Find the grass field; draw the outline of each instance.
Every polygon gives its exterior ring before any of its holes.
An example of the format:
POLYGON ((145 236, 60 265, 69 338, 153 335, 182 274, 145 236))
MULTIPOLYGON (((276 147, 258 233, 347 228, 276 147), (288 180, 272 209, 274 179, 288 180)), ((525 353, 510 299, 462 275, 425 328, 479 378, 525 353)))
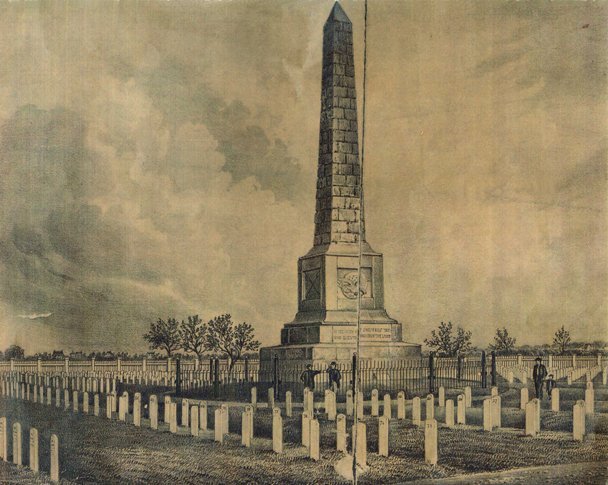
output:
MULTIPOLYGON (((307 458, 305 448, 300 446, 300 413, 284 420, 285 454, 276 456, 271 449, 271 417, 269 409, 258 409, 255 419, 255 440, 251 450, 240 447, 240 408, 233 407, 230 411, 231 434, 224 445, 214 444, 210 432, 199 438, 188 437, 185 430, 179 435, 126 425, 99 417, 77 415, 51 407, 16 400, 0 399, 0 415, 9 416, 9 425, 18 420, 23 425, 25 445, 29 427, 39 428, 41 444, 40 464, 42 470, 49 470, 49 438, 51 433, 57 433, 60 439, 61 461, 61 476, 66 482, 87 483, 345 483, 334 471, 334 465, 343 455, 335 451, 335 425, 321 419, 321 462, 315 463, 307 458)), ((520 430, 510 429, 487 433, 469 426, 439 430, 439 465, 432 466, 424 464, 423 431, 407 422, 392 421, 390 439, 391 456, 383 459, 377 455, 377 419, 366 416, 370 471, 362 477, 361 483, 397 483, 414 480, 455 477, 467 474, 536 466, 579 463, 599 463, 608 460, 608 442, 606 416, 596 415, 588 421, 590 434, 584 443, 573 442, 565 432, 570 432, 571 414, 566 411, 558 413, 543 412, 543 432, 536 438, 524 437, 520 430)), ((0 468, 0 482, 36 483, 37 479, 25 471, 5 465, 0 468)), ((523 427, 523 413, 515 409, 503 411, 503 427, 523 427)), ((471 425, 481 424, 481 410, 469 410, 467 417, 471 425)), ((513 388, 502 398, 509 403, 511 393, 517 397, 519 390, 513 388)), ((437 407, 437 420, 442 423, 442 411, 437 407)), ((28 462, 27 448, 24 444, 24 464, 28 462)), ((474 477, 466 475, 465 484, 474 477)), ((210 409, 210 427, 214 424, 210 409)))

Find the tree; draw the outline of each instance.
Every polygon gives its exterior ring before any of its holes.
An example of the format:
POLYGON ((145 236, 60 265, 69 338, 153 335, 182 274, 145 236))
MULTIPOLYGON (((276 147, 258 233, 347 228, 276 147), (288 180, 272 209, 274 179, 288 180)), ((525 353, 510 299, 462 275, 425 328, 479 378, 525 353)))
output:
POLYGON ((553 343, 559 350, 561 354, 564 354, 567 347, 570 344, 571 340, 570 332, 562 325, 562 327, 556 331, 553 339, 553 343))
POLYGON ((150 350, 161 349, 165 351, 168 357, 170 357, 174 351, 180 348, 179 323, 175 318, 168 318, 166 321, 159 318, 157 322, 150 323, 150 331, 144 335, 144 339, 150 344, 150 350))
POLYGON ((445 323, 442 321, 437 330, 432 330, 430 339, 425 339, 424 342, 429 348, 434 349, 441 355, 446 356, 454 356, 472 350, 471 339, 471 332, 463 330, 459 325, 454 336, 453 331, 453 326, 451 322, 445 323))
POLYGON ((199 317, 198 314, 194 316, 188 316, 186 321, 182 321, 179 331, 182 350, 195 353, 200 360, 205 349, 205 340, 206 326, 199 317))
POLYGON ((249 324, 244 322, 236 325, 232 322, 230 314, 224 314, 215 317, 207 323, 207 330, 205 334, 205 348, 210 351, 222 353, 227 357, 229 364, 228 372, 230 376, 235 363, 240 359, 243 351, 252 351, 256 350, 260 347, 260 343, 254 339, 254 328, 249 324))
POLYGON ((494 337, 494 344, 490 344, 490 349, 503 354, 509 354, 513 352, 515 346, 516 340, 515 338, 509 336, 508 331, 505 326, 502 329, 498 328, 496 329, 496 333, 494 337))
POLYGON ((24 349, 17 345, 11 345, 5 350, 4 355, 4 356, 6 360, 15 359, 23 359, 25 354, 24 349))

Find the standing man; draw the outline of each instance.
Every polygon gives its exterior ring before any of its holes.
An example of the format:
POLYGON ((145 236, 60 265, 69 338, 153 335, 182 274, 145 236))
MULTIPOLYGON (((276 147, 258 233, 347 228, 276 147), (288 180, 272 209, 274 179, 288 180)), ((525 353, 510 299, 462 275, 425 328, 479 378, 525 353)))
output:
POLYGON ((300 378, 304 385, 306 387, 311 390, 314 390, 314 379, 316 375, 320 374, 321 371, 317 371, 312 369, 312 364, 306 364, 306 370, 302 372, 300 378))
POLYGON ((340 372, 335 361, 331 361, 329 369, 328 367, 327 371, 329 379, 329 388, 336 392, 336 389, 340 388, 341 373, 340 372), (333 387, 335 382, 335 388, 333 387))
POLYGON ((543 391, 543 382, 547 375, 546 367, 542 363, 542 358, 538 356, 535 360, 536 363, 533 369, 533 378, 535 386, 536 398, 542 399, 543 391))

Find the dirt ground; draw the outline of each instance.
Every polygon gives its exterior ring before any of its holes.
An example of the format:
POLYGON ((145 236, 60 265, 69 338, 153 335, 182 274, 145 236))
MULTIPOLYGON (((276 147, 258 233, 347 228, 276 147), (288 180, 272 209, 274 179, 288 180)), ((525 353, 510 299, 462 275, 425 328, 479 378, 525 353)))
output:
MULTIPOLYGON (((0 415, 9 417, 9 427, 16 421, 21 422, 24 429, 24 463, 28 463, 27 435, 30 427, 37 427, 40 433, 40 465, 43 472, 49 469, 49 441, 51 433, 57 433, 60 439, 61 461, 61 478, 68 483, 345 483, 334 470, 334 465, 343 455, 335 451, 335 425, 321 419, 321 460, 317 464, 307 458, 305 449, 298 445, 301 439, 299 410, 292 418, 284 418, 285 454, 276 456, 271 449, 271 418, 269 408, 256 411, 255 428, 256 439, 251 450, 240 447, 240 408, 232 407, 230 413, 231 434, 224 445, 214 444, 210 432, 199 438, 189 437, 185 429, 178 435, 123 424, 100 417, 78 415, 55 408, 16 400, 0 399, 0 415)), ((591 468, 583 465, 573 468, 573 478, 592 475, 592 480, 574 481, 569 483, 594 483, 599 464, 608 460, 608 436, 597 431, 606 429, 606 416, 596 415, 588 422, 590 434, 584 443, 573 442, 566 432, 570 431, 571 415, 566 411, 556 414, 543 412, 543 432, 536 438, 524 437, 520 429, 513 429, 523 423, 523 414, 515 409, 505 411, 502 425, 515 427, 488 434, 469 426, 439 430, 439 465, 431 466, 424 463, 423 431, 409 422, 392 421, 390 439, 391 456, 383 459, 377 455, 377 419, 367 416, 369 472, 361 477, 361 484, 392 483, 454 477, 455 483, 471 483, 478 472, 495 472, 526 467, 540 467, 550 473, 554 465, 588 463, 591 468)), ((2 483, 44 483, 45 474, 38 478, 11 465, 1 464, 0 479, 2 483)), ((477 419, 477 410, 468 413, 469 422, 474 424, 477 419)), ((538 480, 529 483, 554 483, 542 481, 543 473, 537 472, 538 480)), ((442 416, 439 410, 436 417, 441 424, 442 416)), ((489 483, 506 483, 492 479, 489 483)), ((210 427, 213 414, 210 409, 210 427)))

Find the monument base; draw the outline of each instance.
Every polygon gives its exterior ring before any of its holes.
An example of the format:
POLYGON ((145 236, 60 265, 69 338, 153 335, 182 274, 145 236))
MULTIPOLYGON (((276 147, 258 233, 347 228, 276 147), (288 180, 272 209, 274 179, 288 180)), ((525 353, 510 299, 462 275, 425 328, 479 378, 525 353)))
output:
MULTIPOLYGON (((326 365, 333 361, 340 363, 351 363, 353 355, 356 351, 356 346, 351 343, 316 343, 315 344, 281 345, 261 348, 260 353, 261 363, 270 362, 276 354, 280 361, 287 364, 291 363, 322 364, 326 365)), ((360 359, 380 359, 395 360, 421 357, 421 345, 407 342, 361 342, 360 347, 360 359)))

